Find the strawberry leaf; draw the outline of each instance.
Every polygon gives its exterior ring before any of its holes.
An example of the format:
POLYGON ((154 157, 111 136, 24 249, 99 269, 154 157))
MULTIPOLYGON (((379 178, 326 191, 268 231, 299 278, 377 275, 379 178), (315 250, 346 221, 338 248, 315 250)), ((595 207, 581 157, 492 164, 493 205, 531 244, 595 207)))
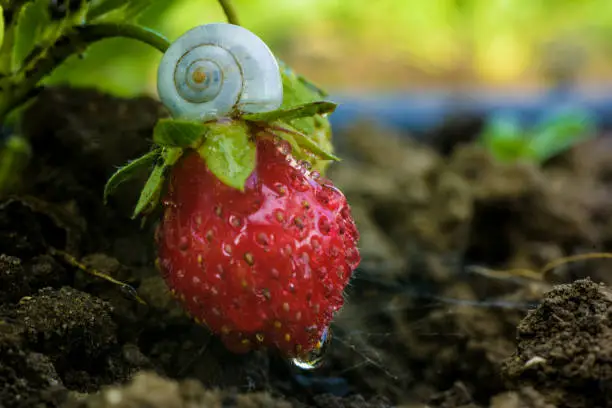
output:
POLYGON ((207 165, 211 172, 225 184, 244 192, 245 182, 254 170, 256 163, 256 148, 254 143, 250 139, 249 134, 249 130, 246 124, 241 122, 234 122, 230 123, 220 123, 210 126, 204 143, 198 150, 201 157, 206 161, 207 165))
POLYGON ((298 146, 311 152, 320 158, 326 160, 340 161, 339 158, 331 153, 324 150, 309 137, 288 125, 278 122, 267 129, 275 135, 291 143, 291 140, 287 137, 290 136, 298 146))
POLYGON ((287 64, 280 60, 277 61, 281 70, 282 75, 288 78, 293 78, 294 80, 302 85, 302 88, 312 95, 318 94, 319 97, 324 98, 328 96, 328 93, 304 77, 298 74, 291 69, 287 64))
MULTIPOLYGON (((302 105, 320 101, 327 96, 326 92, 310 82, 295 72, 282 62, 279 61, 283 86, 283 102, 281 109, 287 110, 302 105)), ((301 141, 302 146, 310 145, 312 151, 318 150, 333 153, 333 145, 331 141, 332 135, 330 123, 325 114, 316 114, 309 117, 303 117, 291 120, 281 120, 282 123, 301 133, 298 137, 301 141), (305 137, 310 140, 301 140, 305 137)), ((311 157, 309 161, 311 162, 312 168, 324 174, 330 161, 322 160, 318 160, 311 157)), ((299 149, 294 149, 294 154, 299 154, 299 149)), ((289 141, 286 132, 285 134, 285 140, 289 141)))
POLYGON ((130 178, 141 169, 145 167, 150 167, 161 154, 161 149, 156 149, 138 158, 119 168, 108 180, 105 186, 103 198, 105 206, 107 204, 108 198, 116 189, 119 185, 130 178))
POLYGON ((153 139, 156 144, 166 147, 195 148, 202 142, 203 136, 206 132, 207 126, 199 122, 167 118, 159 120, 154 128, 153 139))
POLYGON ((336 109, 337 105, 335 103, 326 101, 315 101, 290 108, 280 109, 274 111, 261 113, 247 114, 242 117, 244 120, 258 122, 271 122, 279 120, 290 121, 296 119, 332 113, 336 109))
POLYGON ((171 166, 175 164, 182 154, 182 149, 178 148, 170 148, 162 150, 162 155, 163 161, 155 166, 142 191, 132 217, 133 219, 141 214, 152 210, 157 206, 167 171, 171 166))

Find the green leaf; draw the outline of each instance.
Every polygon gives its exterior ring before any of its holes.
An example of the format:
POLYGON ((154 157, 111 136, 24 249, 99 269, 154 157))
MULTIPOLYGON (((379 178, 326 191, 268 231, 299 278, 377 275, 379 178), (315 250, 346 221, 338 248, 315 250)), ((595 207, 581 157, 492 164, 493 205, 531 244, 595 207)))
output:
POLYGON ((497 139, 489 148, 490 152, 495 159, 505 162, 515 161, 523 159, 530 160, 531 158, 528 149, 528 142, 523 140, 515 139, 497 139))
POLYGON ((331 153, 324 150, 310 138, 304 134, 289 126, 281 123, 277 123, 268 129, 277 136, 290 142, 292 142, 287 138, 287 134, 291 136, 297 145, 311 152, 322 159, 327 160, 340 161, 340 159, 331 153))
POLYGON ((171 166, 175 164, 182 154, 182 149, 178 148, 169 148, 162 151, 163 162, 155 166, 142 191, 132 217, 133 219, 145 212, 151 211, 157 206, 164 182, 166 173, 171 166))
POLYGON ((480 136, 480 141, 498 161, 510 161, 525 157, 529 140, 526 136, 518 120, 512 116, 495 116, 489 120, 485 128, 480 136))
POLYGON ((14 36, 14 45, 11 57, 11 69, 13 72, 20 69, 25 59, 35 46, 39 46, 44 42, 46 30, 52 26, 52 23, 48 8, 48 0, 35 0, 24 5, 21 9, 17 18, 14 36))
POLYGON ((282 74, 287 77, 293 79, 297 82, 300 83, 303 88, 307 89, 310 94, 314 95, 318 95, 318 97, 323 98, 328 96, 328 93, 312 82, 304 77, 298 74, 290 68, 287 64, 280 60, 277 60, 282 74))
MULTIPOLYGON (((326 93, 310 83, 290 69, 287 65, 281 62, 281 75, 283 86, 283 102, 280 109, 286 110, 311 103, 320 102, 326 93)), ((328 119, 321 115, 313 115, 310 117, 304 117, 291 120, 284 120, 286 123, 309 137, 315 132, 317 128, 316 118, 328 123, 328 119)), ((329 132, 326 137, 331 138, 331 132, 329 132)))
MULTIPOLYGON (((302 105, 315 102, 319 102, 328 95, 322 90, 312 83, 296 73, 280 60, 279 62, 284 93, 283 102, 281 109, 287 110, 302 105)), ((309 117, 304 117, 291 120, 281 120, 283 124, 301 133, 297 138, 299 137, 301 146, 311 145, 311 151, 318 150, 329 152, 333 151, 331 126, 326 116, 321 114, 316 114, 309 117), (304 137, 310 140, 313 143, 309 143, 304 137)), ((313 169, 317 169, 323 175, 330 161, 314 159, 310 158, 313 169)), ((294 155, 299 153, 299 149, 294 148, 294 155)), ((284 139, 288 141, 286 132, 284 139)))
POLYGON ((249 114, 242 116, 244 120, 259 122, 271 122, 279 120, 288 121, 301 118, 332 113, 336 109, 337 105, 335 103, 326 101, 317 101, 315 102, 311 102, 290 108, 280 109, 274 111, 261 113, 249 114))
POLYGON ((110 21, 123 22, 135 19, 147 9, 155 3, 162 0, 99 0, 91 6, 87 15, 87 20, 91 22, 99 22, 103 21, 110 22, 110 21))
POLYGON ((583 112, 575 111, 559 115, 538 125, 534 130, 533 136, 528 145, 528 152, 530 156, 541 162, 545 161, 558 154, 578 144, 595 136, 595 124, 591 116, 583 112))
POLYGON ((248 126, 242 122, 233 122, 231 123, 221 123, 210 126, 205 142, 198 150, 201 157, 205 159, 208 167, 223 183, 244 192, 245 182, 255 168, 256 162, 256 148, 254 143, 250 139, 248 126))
POLYGON ((202 142, 203 136, 206 132, 207 126, 199 122, 169 118, 165 118, 158 121, 154 129, 153 139, 155 143, 161 146, 186 148, 190 147, 195 148, 202 142))
POLYGON ((150 167, 161 154, 161 149, 156 149, 132 161, 120 168, 110 177, 105 186, 103 198, 104 200, 104 204, 106 204, 109 196, 114 192, 119 185, 130 178, 140 170, 146 167, 150 167))

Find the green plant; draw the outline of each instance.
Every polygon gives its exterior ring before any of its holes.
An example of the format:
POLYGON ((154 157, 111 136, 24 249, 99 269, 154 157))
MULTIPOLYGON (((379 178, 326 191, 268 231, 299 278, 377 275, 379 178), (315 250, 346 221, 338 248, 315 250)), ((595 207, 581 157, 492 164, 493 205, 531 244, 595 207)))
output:
POLYGON ((568 110, 550 116, 542 120, 530 129, 524 128, 516 117, 507 115, 495 115, 489 120, 480 136, 480 141, 498 161, 528 161, 541 163, 584 141, 595 136, 595 122, 591 115, 581 110, 568 110))
POLYGON ((0 140, 0 157, 2 161, 0 172, 0 195, 8 194, 18 182, 20 171, 26 166, 30 151, 27 140, 20 133, 19 114, 22 108, 40 92, 43 80, 56 68, 72 55, 83 53, 90 44, 107 38, 122 37, 134 39, 152 46, 163 52, 168 46, 169 42, 161 35, 145 28, 124 23, 137 15, 157 0, 136 0, 128 1, 106 0, 5 0, 0 3, 0 123, 5 131, 10 128, 12 133, 3 144, 0 140))
POLYGON ((157 234, 160 265, 169 286, 176 291, 194 317, 207 320, 208 326, 235 352, 262 346, 273 346, 303 366, 314 366, 329 336, 329 325, 335 312, 343 305, 343 291, 361 258, 357 246, 358 234, 346 200, 340 191, 320 176, 330 161, 338 160, 333 154, 328 116, 337 106, 323 99, 327 94, 276 59, 265 43, 251 32, 241 27, 229 0, 219 0, 232 24, 208 24, 191 29, 171 44, 159 34, 145 28, 121 22, 149 5, 154 0, 63 1, 34 0, 4 5, 19 18, 7 20, 6 40, 0 52, 12 59, 0 81, 0 119, 4 124, 9 115, 35 96, 41 80, 69 56, 84 51, 89 44, 102 39, 119 36, 135 39, 159 49, 164 55, 158 69, 158 95, 173 117, 159 120, 153 132, 153 150, 120 168, 108 181, 104 193, 105 202, 117 186, 140 169, 151 171, 132 216, 150 215, 162 203, 166 211, 157 234), (188 242, 190 235, 175 234, 186 225, 208 242, 188 242), (218 283, 214 274, 202 275, 203 268, 222 275, 218 283), (217 299, 210 298, 218 291, 224 293, 217 299))
MULTIPOLYGON (((13 155, 15 140, 20 139, 19 145, 27 146, 27 141, 20 136, 19 115, 20 109, 37 95, 45 78, 72 55, 83 54, 89 45, 105 39, 121 37, 135 40, 151 46, 164 53, 171 43, 162 35, 150 29, 131 23, 138 15, 162 0, 0 0, 0 109, 0 125, 5 126, 10 125, 14 132, 11 145, 0 143, 4 158, 10 157, 11 170, 0 173, 0 194, 6 194, 19 176, 19 170, 25 166, 23 154, 13 155)), ((283 107, 292 107, 300 103, 315 101, 326 94, 283 65, 282 77, 285 97, 283 107)), ((312 134, 312 139, 325 150, 331 150, 329 122, 320 113, 292 121, 298 130, 312 134)), ((231 21, 237 24, 236 15, 229 1, 220 1, 231 21)), ((329 162, 313 163, 323 171, 329 162)), ((290 140, 296 146, 296 141, 290 140)))

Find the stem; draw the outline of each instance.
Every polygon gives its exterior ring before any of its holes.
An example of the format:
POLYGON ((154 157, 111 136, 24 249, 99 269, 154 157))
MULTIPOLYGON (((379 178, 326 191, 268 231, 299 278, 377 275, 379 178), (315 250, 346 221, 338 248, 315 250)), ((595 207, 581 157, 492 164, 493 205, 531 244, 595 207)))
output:
POLYGON ((234 8, 231 0, 219 0, 219 2, 226 16, 229 23, 232 24, 236 25, 240 25, 238 17, 235 8, 234 8))
POLYGON ((100 23, 96 24, 91 24, 76 28, 87 42, 92 43, 106 38, 119 37, 130 38, 150 45, 164 54, 171 44, 164 36, 148 28, 135 25, 120 24, 114 23, 100 23))
POLYGON ((75 27, 70 31, 62 36, 52 45, 48 48, 35 50, 36 54, 30 56, 26 59, 28 63, 17 73, 11 79, 7 86, 2 90, 5 94, 0 101, 0 123, 3 123, 7 115, 13 110, 29 100, 38 83, 69 57, 82 52, 91 44, 104 39, 121 37, 134 39, 152 46, 163 53, 170 47, 170 42, 163 36, 149 29, 133 25, 129 25, 109 23, 101 23, 75 27))

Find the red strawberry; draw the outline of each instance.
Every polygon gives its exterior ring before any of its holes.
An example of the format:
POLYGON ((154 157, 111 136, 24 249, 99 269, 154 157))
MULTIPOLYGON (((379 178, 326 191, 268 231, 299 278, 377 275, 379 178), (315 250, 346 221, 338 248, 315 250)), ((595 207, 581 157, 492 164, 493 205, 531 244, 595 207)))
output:
POLYGON ((222 183, 207 167, 203 159, 194 151, 189 151, 172 169, 163 203, 165 212, 156 234, 160 268, 165 280, 193 317, 204 323, 215 333, 221 336, 226 346, 234 352, 243 352, 263 346, 274 346, 287 356, 299 357, 316 349, 318 341, 330 324, 333 316, 343 305, 343 291, 360 260, 357 244, 358 234, 345 197, 331 182, 319 180, 300 166, 272 139, 257 137, 257 166, 246 182, 244 193, 222 183))

